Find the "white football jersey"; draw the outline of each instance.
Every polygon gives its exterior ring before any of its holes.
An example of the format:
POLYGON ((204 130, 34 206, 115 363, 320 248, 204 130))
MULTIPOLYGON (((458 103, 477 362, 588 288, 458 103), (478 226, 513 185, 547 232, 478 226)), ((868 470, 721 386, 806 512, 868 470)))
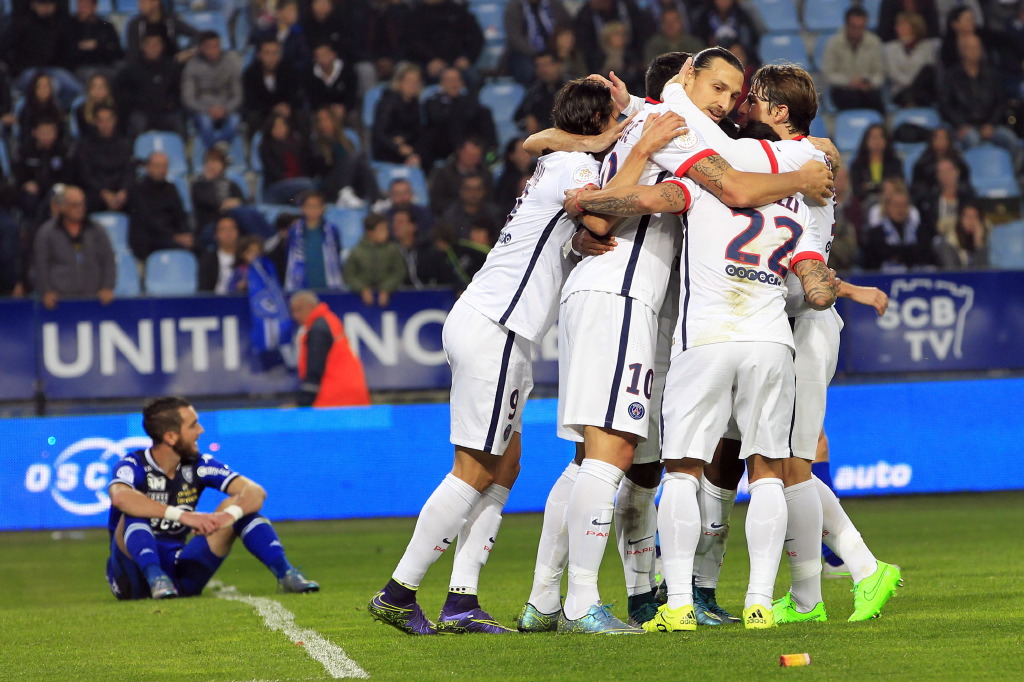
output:
POLYGON ((560 292, 571 265, 562 257, 561 246, 576 231, 576 224, 565 212, 562 205, 565 191, 598 182, 600 165, 591 155, 577 152, 555 152, 539 158, 536 170, 509 215, 483 267, 476 274, 461 299, 482 314, 535 343, 539 343, 557 317, 560 292))
POLYGON ((748 341, 777 342, 793 348, 793 336, 785 310, 785 279, 792 264, 807 259, 822 260, 819 233, 813 229, 809 212, 803 202, 794 197, 753 209, 731 209, 687 178, 680 182, 691 198, 683 219, 683 243, 680 263, 681 283, 679 315, 673 339, 673 355, 692 347, 723 342, 748 341))
MULTIPOLYGON (((613 232, 618 244, 613 251, 597 256, 588 256, 573 270, 563 290, 562 301, 576 291, 604 291, 634 298, 656 311, 661 309, 674 259, 679 247, 681 232, 679 217, 671 214, 654 214, 625 218, 613 232)), ((637 184, 651 185, 673 176, 682 177, 695 162, 716 153, 707 147, 699 133, 692 130, 667 144, 650 158, 637 184)), ((602 186, 612 178, 643 132, 643 125, 649 115, 668 111, 666 104, 648 103, 623 132, 610 153, 604 159, 601 170, 602 186)))

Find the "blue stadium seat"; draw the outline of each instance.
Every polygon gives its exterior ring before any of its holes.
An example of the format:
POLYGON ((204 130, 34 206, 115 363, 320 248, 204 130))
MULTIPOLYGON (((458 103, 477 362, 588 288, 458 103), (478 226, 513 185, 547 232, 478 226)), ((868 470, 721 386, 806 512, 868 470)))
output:
POLYGON ((819 113, 811 123, 809 132, 811 136, 818 137, 828 137, 830 136, 828 131, 827 124, 824 117, 819 113))
POLYGON ((91 219, 104 228, 113 246, 116 253, 129 253, 128 236, 129 221, 126 214, 118 212, 98 212, 90 215, 91 219))
POLYGON ((965 151, 964 158, 971 172, 971 183, 976 193, 981 197, 989 199, 1000 199, 1020 197, 1021 191, 1015 177, 1012 156, 1007 150, 990 144, 984 144, 965 151))
POLYGON ((192 252, 182 249, 169 249, 154 252, 146 259, 145 272, 145 290, 147 295, 158 296, 168 296, 191 295, 197 292, 197 261, 195 256, 192 252))
POLYGON ((181 175, 168 179, 175 185, 182 200, 186 213, 191 214, 193 213, 193 207, 190 189, 190 184, 185 176, 181 175))
POLYGON ((491 1, 474 2, 467 7, 476 18, 484 35, 485 42, 492 43, 505 40, 504 20, 505 2, 491 1))
POLYGON ((138 296, 142 293, 138 269, 135 259, 129 251, 115 251, 116 273, 116 282, 114 290, 115 297, 121 298, 138 296))
POLYGON ((843 26, 845 13, 851 3, 847 0, 812 0, 803 3, 803 24, 806 30, 814 32, 834 32, 843 26))
POLYGON ((280 214, 285 213, 300 214, 299 208, 289 205, 268 204, 264 203, 257 203, 254 206, 263 216, 272 227, 280 214))
POLYGON ((815 69, 821 72, 826 47, 829 40, 833 35, 827 33, 817 36, 815 41, 814 51, 812 55, 812 62, 815 69))
POLYGON ((797 14, 795 0, 754 0, 754 4, 761 16, 767 30, 771 32, 796 32, 802 30, 797 14))
POLYGON ((262 131, 256 131, 252 136, 249 149, 248 162, 249 169, 259 174, 262 174, 263 168, 259 150, 263 135, 262 131))
POLYGON ((325 219, 339 228, 341 236, 341 248, 346 251, 352 248, 362 239, 364 232, 364 226, 363 221, 369 211, 364 208, 343 208, 331 205, 325 212, 325 219))
POLYGON ((10 159, 7 147, 6 141, 0 138, 0 172, 6 177, 10 177, 12 173, 10 159))
POLYGON ((861 0, 860 4, 869 13, 869 28, 873 31, 877 30, 880 12, 880 7, 882 0, 861 0))
POLYGON ((851 109, 839 112, 836 116, 834 126, 834 142, 839 150, 844 153, 855 152, 859 145, 865 130, 870 126, 876 123, 884 123, 883 116, 878 111, 870 109, 851 109))
POLYGON ((482 71, 495 71, 499 69, 505 52, 505 45, 504 41, 494 41, 486 43, 476 64, 476 68, 482 71))
POLYGON ((149 131, 136 138, 134 145, 134 157, 138 160, 144 162, 152 152, 162 152, 168 156, 169 164, 169 175, 173 176, 186 175, 189 171, 184 142, 179 134, 173 132, 155 131, 149 131))
POLYGON ((503 80, 488 83, 481 88, 479 95, 480 102, 485 106, 489 107, 496 125, 513 120, 514 113, 523 99, 525 88, 515 81, 503 80))
MULTIPOLYGON (((236 135, 232 140, 227 151, 228 157, 228 168, 233 171, 242 172, 246 171, 246 152, 244 143, 241 135, 236 135)), ((206 149, 202 143, 195 137, 192 146, 191 164, 196 174, 202 173, 203 162, 206 149)))
POLYGON ((220 36, 222 48, 226 50, 231 48, 232 42, 231 32, 229 30, 226 13, 216 11, 203 11, 201 12, 185 12, 182 17, 187 23, 199 31, 214 31, 220 36))
POLYGON ((85 102, 85 96, 80 94, 71 105, 68 116, 69 128, 72 137, 78 138, 81 134, 79 127, 77 114, 85 102))
POLYGON ((929 129, 933 129, 941 126, 941 120, 938 113, 935 109, 928 107, 897 109, 893 115, 890 127, 894 131, 903 123, 912 123, 921 127, 929 129))
POLYGON ((794 33, 773 33, 764 35, 761 39, 759 46, 759 52, 762 62, 766 64, 781 63, 793 63, 806 69, 810 69, 810 63, 801 35, 794 33))
POLYGON ((248 201, 252 200, 249 184, 244 172, 232 169, 229 169, 225 174, 228 179, 234 181, 242 190, 245 200, 248 201))
POLYGON ((372 127, 376 107, 384 90, 389 87, 389 83, 381 83, 366 91, 363 96, 361 114, 363 122, 366 127, 372 127))
POLYGON ((343 132, 352 144, 356 153, 362 152, 363 143, 358 131, 352 128, 345 128, 343 132))
POLYGON ((909 184, 913 178, 913 171, 914 165, 927 148, 927 143, 919 143, 905 144, 896 143, 894 146, 901 157, 903 162, 903 172, 905 181, 909 184))
POLYGON ((1019 220, 994 227, 989 239, 989 257, 990 263, 993 267, 1009 269, 1024 269, 1024 221, 1019 220))
POLYGON ((498 150, 503 153, 506 146, 510 141, 518 137, 526 137, 526 133, 521 130, 515 122, 511 121, 503 121, 496 124, 496 129, 498 140, 498 150))
POLYGON ((397 164, 373 161, 371 164, 375 172, 379 190, 386 194, 393 180, 400 179, 408 180, 413 190, 415 201, 420 204, 427 204, 429 197, 426 178, 421 168, 397 164))
POLYGON ((252 30, 250 20, 246 9, 242 9, 234 13, 231 26, 232 32, 232 47, 236 50, 244 50, 249 43, 252 30))

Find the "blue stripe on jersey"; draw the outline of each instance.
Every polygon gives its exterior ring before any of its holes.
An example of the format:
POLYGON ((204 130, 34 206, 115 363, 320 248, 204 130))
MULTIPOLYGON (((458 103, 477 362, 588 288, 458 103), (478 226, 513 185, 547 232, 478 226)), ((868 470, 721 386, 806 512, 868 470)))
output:
MULTIPOLYGON (((637 228, 636 235, 633 246, 624 276, 622 288, 620 292, 621 296, 630 296, 630 290, 637 263, 640 256, 648 227, 651 219, 651 215, 645 215, 641 219, 637 228)), ((658 176, 654 184, 662 182, 670 174, 666 171, 662 171, 658 176)))
POLYGON ((613 428, 614 415, 619 388, 622 377, 628 343, 633 299, 625 295, 624 316, 620 336, 617 359, 611 387, 611 391, 604 426, 606 428, 613 428))
POLYGON ((687 350, 687 314, 690 295, 689 278, 688 239, 688 214, 684 213, 682 217, 682 229, 683 247, 682 256, 685 275, 682 283, 684 294, 680 312, 681 330, 681 342, 683 350, 687 350))
POLYGON ((503 396, 510 358, 515 339, 515 333, 509 331, 503 352, 491 421, 488 430, 483 450, 484 452, 491 453, 499 421, 502 413, 503 405, 503 396))
POLYGON ((509 306, 498 321, 500 324, 505 325, 508 319, 512 314, 522 295, 539 258, 550 235, 561 216, 565 213, 564 209, 560 209, 552 218, 544 229, 540 237, 533 253, 529 264, 525 271, 517 290, 509 306))

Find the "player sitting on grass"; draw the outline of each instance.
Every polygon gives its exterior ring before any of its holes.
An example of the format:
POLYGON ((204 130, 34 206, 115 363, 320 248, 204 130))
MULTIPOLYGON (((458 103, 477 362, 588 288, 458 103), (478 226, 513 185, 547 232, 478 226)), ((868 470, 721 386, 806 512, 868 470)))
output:
POLYGON ((279 589, 285 592, 302 593, 319 591, 319 584, 308 580, 288 562, 283 546, 269 521, 258 513, 267 495, 260 485, 238 474, 208 454, 201 456, 196 442, 204 431, 190 402, 180 397, 162 397, 148 403, 143 410, 143 428, 153 440, 152 448, 132 452, 119 462, 109 488, 111 503, 108 527, 111 540, 111 553, 107 565, 107 577, 111 590, 118 599, 163 598, 198 595, 227 556, 236 537, 240 537, 245 547, 277 576, 279 589), (194 512, 202 491, 212 487, 228 495, 213 513, 194 512), (197 535, 185 543, 191 528, 197 535))

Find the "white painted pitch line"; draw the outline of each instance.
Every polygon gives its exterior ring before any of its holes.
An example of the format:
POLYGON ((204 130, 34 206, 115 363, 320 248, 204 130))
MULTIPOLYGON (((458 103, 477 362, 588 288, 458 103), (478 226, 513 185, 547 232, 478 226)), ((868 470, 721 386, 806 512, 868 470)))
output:
POLYGON ((369 679, 369 674, 347 655, 343 649, 323 637, 314 630, 300 627, 294 624, 295 615, 275 600, 239 593, 234 586, 224 585, 216 581, 211 581, 210 585, 215 596, 222 599, 242 602, 250 605, 263 617, 265 624, 269 629, 281 632, 294 643, 302 642, 302 647, 310 657, 322 664, 334 679, 352 678, 369 679))

